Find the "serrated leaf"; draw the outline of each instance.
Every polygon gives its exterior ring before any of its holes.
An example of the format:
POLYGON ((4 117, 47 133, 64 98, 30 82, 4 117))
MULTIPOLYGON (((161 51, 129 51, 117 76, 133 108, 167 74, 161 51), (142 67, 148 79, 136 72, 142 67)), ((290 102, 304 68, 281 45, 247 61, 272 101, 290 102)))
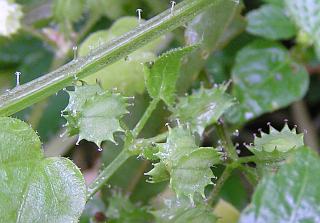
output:
POLYGON ((283 39, 287 39, 291 38, 295 36, 297 32, 295 24, 291 22, 290 18, 286 15, 283 8, 273 5, 265 5, 260 8, 252 11, 247 14, 247 18, 248 22, 247 31, 252 34, 263 37, 273 40, 283 39))
POLYGON ((167 105, 171 105, 174 103, 175 99, 176 84, 178 77, 180 69, 181 63, 181 59, 186 55, 196 48, 195 46, 187 46, 189 47, 175 49, 168 52, 160 56, 150 67, 146 66, 145 69, 146 83, 146 87, 150 96, 153 98, 162 99, 167 105))
POLYGON ((287 106, 291 103, 300 99, 304 96, 308 88, 309 82, 309 76, 304 66, 297 63, 291 58, 289 52, 280 45, 272 42, 259 40, 252 43, 242 49, 237 55, 235 64, 232 71, 232 76, 233 84, 232 95, 239 100, 240 104, 232 108, 228 115, 229 121, 241 123, 254 118, 262 114, 276 110, 287 106))
POLYGON ((152 177, 165 180, 166 174, 165 169, 170 175, 170 185, 177 195, 183 195, 189 197, 191 201, 198 192, 204 197, 204 187, 211 183, 211 180, 214 176, 210 168, 212 165, 220 163, 220 154, 214 148, 199 148, 195 143, 195 139, 189 128, 185 128, 180 125, 173 129, 169 128, 169 132, 166 143, 158 143, 159 151, 156 155, 160 158, 160 162, 155 165, 155 169, 151 170, 147 175, 150 175, 152 181, 152 177))
POLYGON ((67 91, 70 95, 69 104, 64 111, 65 115, 64 116, 68 122, 67 124, 69 135, 79 134, 79 141, 83 139, 96 143, 100 148, 102 142, 108 140, 114 142, 113 134, 116 132, 123 131, 118 120, 127 113, 126 106, 126 100, 118 93, 111 93, 103 90, 97 85, 89 85, 85 84, 81 86, 75 86, 75 91, 67 91))
POLYGON ((261 132, 261 137, 254 137, 254 145, 248 147, 249 150, 256 155, 259 160, 264 161, 275 162, 283 160, 296 150, 304 146, 304 134, 297 134, 296 129, 290 130, 287 123, 282 130, 278 131, 271 126, 270 125, 270 130, 269 134, 261 132))
MULTIPOLYGON (((114 63, 95 73, 84 79, 87 82, 94 85, 98 79, 104 89, 109 90, 113 88, 118 88, 119 91, 126 95, 133 95, 137 93, 142 94, 145 88, 144 83, 144 74, 143 76, 144 63, 152 61, 156 58, 156 50, 163 41, 164 38, 160 38, 140 48, 136 51, 128 56, 124 59, 114 63)), ((102 30, 91 34, 81 45, 79 49, 79 56, 84 56, 89 55, 91 51, 98 49, 103 45, 108 43, 114 39, 130 31, 139 25, 138 19, 135 17, 124 17, 119 19, 107 30, 102 30)))
POLYGON ((295 155, 290 159, 289 159, 287 164, 283 165, 275 175, 270 175, 262 179, 253 195, 252 203, 248 206, 242 214, 239 222, 242 223, 254 222, 261 223, 295 223, 308 222, 313 223, 320 222, 320 194, 318 190, 320 186, 320 179, 317 177, 320 171, 320 160, 317 154, 316 154, 308 148, 304 148, 297 151, 295 155))
POLYGON ((1 164, 0 169, 0 218, 2 222, 77 222, 85 205, 86 199, 86 186, 82 175, 78 168, 69 160, 65 158, 44 158, 41 148, 41 143, 39 138, 29 125, 17 119, 2 117, 0 120, 0 160, 1 164))
POLYGON ((155 167, 144 175, 146 175, 150 176, 150 179, 147 181, 150 183, 157 183, 169 180, 170 179, 170 175, 168 171, 167 170, 166 166, 161 162, 157 163, 152 165, 155 167))
POLYGON ((167 168, 171 169, 173 165, 175 165, 179 160, 181 158, 186 155, 188 155, 194 151, 198 149, 198 147, 195 143, 195 139, 190 130, 190 129, 182 127, 184 126, 179 126, 175 128, 172 128, 174 129, 169 128, 169 132, 166 143, 160 143, 158 144, 159 150, 160 151, 156 154, 167 167, 167 168))
POLYGON ((187 199, 181 198, 179 199, 165 200, 166 208, 159 210, 151 212, 156 218, 156 223, 199 223, 197 222, 206 223, 214 223, 217 221, 217 217, 213 214, 213 210, 209 207, 202 203, 198 203, 195 205, 191 205, 187 199))
POLYGON ((320 7, 320 1, 318 0, 310 0, 306 1, 296 0, 284 0, 286 8, 289 14, 293 19, 300 29, 301 30, 308 35, 308 38, 315 42, 317 46, 320 46, 319 36, 320 34, 320 29, 319 25, 320 21, 320 13, 319 15, 320 7))
POLYGON ((199 91, 195 92, 189 96, 179 98, 179 101, 176 105, 174 112, 174 116, 184 123, 189 123, 192 130, 198 132, 201 136, 203 133, 205 128, 210 125, 216 123, 226 110, 232 106, 234 102, 233 98, 225 92, 228 85, 222 85, 211 89, 207 89, 201 88, 199 91))
POLYGON ((212 178, 214 178, 213 171, 209 168, 216 164, 220 163, 220 155, 217 151, 212 148, 201 148, 181 158, 176 165, 172 168, 171 174, 171 178, 170 183, 173 190, 179 195, 183 195, 188 196, 193 199, 195 193, 198 193, 205 197, 204 190, 207 185, 212 183, 212 178))

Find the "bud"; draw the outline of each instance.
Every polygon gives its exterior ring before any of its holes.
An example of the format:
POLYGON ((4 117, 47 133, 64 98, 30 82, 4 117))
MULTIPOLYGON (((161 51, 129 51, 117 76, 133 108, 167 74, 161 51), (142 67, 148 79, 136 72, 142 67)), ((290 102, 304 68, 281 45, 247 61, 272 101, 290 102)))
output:
POLYGON ((9 36, 17 32, 17 31, 21 26, 20 20, 23 15, 22 11, 21 6, 15 3, 12 3, 6 0, 1 0, 0 3, 0 35, 5 36, 9 36))

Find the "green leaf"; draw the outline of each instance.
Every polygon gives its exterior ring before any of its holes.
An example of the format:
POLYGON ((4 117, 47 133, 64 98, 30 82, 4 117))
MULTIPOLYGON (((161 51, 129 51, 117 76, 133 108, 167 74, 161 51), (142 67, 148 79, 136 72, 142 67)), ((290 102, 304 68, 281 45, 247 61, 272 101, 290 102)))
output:
MULTIPOLYGON (((109 90, 113 88, 117 88, 126 95, 132 95, 137 93, 142 94, 145 88, 143 71, 144 69, 144 63, 152 61, 156 58, 155 52, 161 42, 162 42, 163 38, 161 38, 141 48, 128 56, 124 59, 110 65, 84 79, 87 82, 91 84, 95 84, 97 80, 101 84, 103 88, 109 90)), ((138 26, 139 23, 136 17, 124 17, 117 20, 109 29, 96 32, 90 35, 81 45, 79 49, 79 55, 82 56, 90 55, 91 52, 98 49, 111 41, 138 26)))
POLYGON ((297 151, 295 155, 289 159, 287 164, 283 165, 275 175, 270 175, 262 179, 253 195, 252 202, 242 214, 240 219, 240 223, 254 222, 265 223, 285 223, 289 222, 294 223, 308 222, 313 223, 320 222, 320 194, 318 189, 320 186, 320 179, 317 177, 320 171, 320 160, 317 154, 316 154, 308 148, 304 148, 297 151))
POLYGON ((205 198, 204 190, 207 185, 212 184, 211 178, 214 178, 214 175, 210 168, 215 164, 218 164, 220 161, 220 155, 217 151, 212 148, 201 148, 181 158, 176 165, 172 168, 170 185, 179 197, 179 195, 185 195, 189 196, 191 201, 196 193, 200 193, 205 198))
POLYGON ((132 203, 131 202, 128 198, 122 195, 118 192, 115 192, 112 197, 111 196, 108 200, 109 205, 107 211, 106 210, 106 215, 108 219, 108 223, 130 223, 128 222, 136 223, 151 222, 152 218, 152 215, 148 213, 148 208, 144 207, 139 207, 139 206, 132 203))
POLYGON ((157 99, 155 98, 162 99, 167 105, 171 105, 174 103, 175 99, 176 84, 178 77, 180 69, 181 63, 181 59, 195 48, 195 46, 187 46, 189 47, 175 49, 168 52, 160 56, 150 67, 146 66, 145 70, 146 78, 146 86, 149 94, 152 98, 157 99))
POLYGON ((288 39, 294 37, 296 34, 296 29, 295 24, 291 22, 290 18, 286 16, 283 8, 277 6, 271 5, 265 5, 260 8, 256 10, 254 10, 247 14, 247 18, 248 22, 247 31, 252 34, 263 37, 273 40, 284 39, 288 39))
POLYGON ((297 63, 291 58, 289 52, 280 45, 272 42, 264 41, 255 41, 242 49, 237 55, 235 64, 232 71, 232 75, 233 85, 232 94, 239 100, 240 104, 234 107, 228 115, 230 122, 244 122, 267 112, 271 112, 280 108, 287 106, 293 102, 302 98, 305 94, 308 88, 309 82, 309 76, 304 66, 297 63))
POLYGON ((66 21, 75 22, 79 20, 81 18, 84 8, 85 1, 83 0, 54 0, 52 9, 53 11, 53 15, 56 20, 62 23, 66 21))
POLYGON ((196 205, 192 205, 188 200, 183 197, 179 199, 165 200, 166 207, 160 210, 154 211, 152 213, 156 218, 156 223, 199 223, 197 222, 206 223, 214 223, 217 221, 217 217, 213 214, 213 210, 209 207, 202 203, 197 202, 196 205))
POLYGON ((254 145, 248 147, 249 150, 256 155, 257 158, 262 161, 275 161, 273 162, 281 161, 288 157, 291 153, 304 146, 304 133, 297 134, 296 129, 290 130, 287 123, 282 130, 278 131, 270 125, 270 130, 269 135, 261 131, 261 137, 255 136, 254 141, 254 145))
POLYGON ((78 168, 68 159, 55 157, 49 158, 44 158, 41 148, 41 143, 39 138, 29 125, 17 119, 2 117, 0 120, 0 179, 0 219, 4 222, 77 222, 85 205, 86 199, 86 186, 82 175, 78 168))
POLYGON ((176 165, 177 163, 183 156, 188 155, 194 151, 198 149, 198 147, 195 143, 195 139, 190 130, 191 129, 185 128, 182 126, 178 126, 178 127, 171 129, 169 126, 169 132, 166 143, 160 143, 158 144, 159 150, 159 152, 155 155, 159 157, 164 164, 171 170, 172 166, 176 165))
POLYGON ((201 86, 200 90, 195 92, 189 96, 179 98, 179 101, 173 111, 175 117, 184 123, 189 123, 192 130, 197 132, 202 135, 206 127, 217 122, 219 118, 223 115, 225 111, 233 105, 234 101, 233 97, 232 97, 225 92, 228 86, 229 85, 223 85, 210 89, 205 89, 201 86))
POLYGON ((150 183, 157 183, 169 180, 170 179, 170 175, 166 168, 165 164, 161 162, 157 163, 152 165, 155 167, 150 171, 144 174, 150 176, 150 179, 147 181, 150 183))
POLYGON ((320 1, 318 0, 310 0, 306 1, 294 0, 285 0, 285 5, 288 12, 300 29, 303 32, 307 35, 310 40, 314 42, 317 46, 320 46, 320 42, 318 37, 320 34, 320 29, 319 25, 320 21, 320 13, 319 15, 320 7, 320 1))
POLYGON ((79 134, 78 142, 83 139, 96 143, 97 146, 101 147, 101 143, 107 140, 115 142, 113 135, 115 132, 124 131, 120 126, 119 119, 128 112, 126 108, 127 104, 125 98, 118 93, 111 93, 107 91, 103 91, 98 85, 89 85, 85 84, 81 86, 75 86, 75 91, 67 91, 70 95, 69 104, 64 111, 68 129, 69 135, 74 135, 79 134))
POLYGON ((189 128, 185 128, 180 125, 173 129, 169 128, 169 132, 167 142, 158 144, 159 152, 154 154, 160 158, 160 162, 154 165, 154 169, 147 173, 146 174, 151 176, 151 182, 159 182, 168 179, 168 172, 170 175, 170 186, 176 193, 179 196, 183 195, 189 197, 192 202, 194 197, 198 193, 204 197, 204 190, 207 185, 212 183, 211 180, 214 176, 210 167, 216 164, 220 163, 220 153, 216 150, 212 148, 199 148, 195 143, 195 139, 189 128))

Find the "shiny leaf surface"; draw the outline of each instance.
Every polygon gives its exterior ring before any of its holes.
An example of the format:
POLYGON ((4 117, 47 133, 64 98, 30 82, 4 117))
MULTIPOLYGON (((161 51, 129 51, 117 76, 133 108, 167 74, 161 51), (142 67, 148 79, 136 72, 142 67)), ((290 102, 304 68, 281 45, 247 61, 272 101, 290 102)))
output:
POLYGON ((235 64, 232 71, 233 89, 232 94, 239 100, 240 104, 234 107, 233 111, 229 115, 231 122, 244 122, 267 112, 270 112, 289 105, 291 103, 298 100, 304 96, 308 88, 309 82, 309 77, 305 68, 301 65, 295 62, 290 56, 287 50, 280 45, 272 42, 264 41, 255 41, 242 49, 237 55, 235 64))
POLYGON ((149 95, 153 98, 157 98, 161 99, 168 105, 172 105, 175 100, 176 82, 177 82, 180 69, 181 61, 182 58, 193 50, 196 46, 190 46, 188 47, 175 49, 168 52, 160 56, 154 63, 150 65, 150 67, 146 66, 145 72, 146 76, 146 85, 149 95))
POLYGON ((265 177, 259 184, 253 196, 252 202, 242 214, 240 219, 240 223, 246 223, 250 222, 261 223, 298 223, 307 222, 313 223, 320 222, 320 193, 317 191, 320 186, 320 180, 317 176, 320 170, 320 160, 317 154, 316 154, 308 148, 303 148, 305 149, 298 150, 294 156, 289 159, 287 164, 283 165, 277 174, 265 177))
POLYGON ((77 167, 69 160, 65 158, 44 158, 39 137, 36 134, 27 124, 19 120, 10 118, 0 118, 0 160, 1 164, 0 169, 0 219, 4 222, 58 222, 56 223, 70 222, 77 223, 85 204, 86 200, 86 187, 81 173, 77 167))
POLYGON ((247 18, 248 22, 247 31, 252 34, 274 40, 283 39, 288 39, 293 37, 296 33, 296 29, 295 25, 285 13, 283 8, 277 6, 271 5, 264 5, 264 6, 247 14, 247 18))
POLYGON ((234 102, 233 97, 226 93, 225 92, 228 85, 223 85, 210 89, 205 89, 201 87, 200 90, 195 92, 189 96, 179 98, 179 101, 176 106, 174 110, 174 116, 184 123, 189 123, 192 130, 197 132, 202 135, 206 127, 217 122, 219 118, 223 115, 226 110, 232 106, 234 102))

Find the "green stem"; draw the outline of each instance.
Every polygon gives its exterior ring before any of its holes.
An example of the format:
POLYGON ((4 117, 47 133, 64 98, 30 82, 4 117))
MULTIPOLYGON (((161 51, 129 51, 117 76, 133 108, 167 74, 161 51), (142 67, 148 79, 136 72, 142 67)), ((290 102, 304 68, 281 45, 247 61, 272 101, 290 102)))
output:
POLYGON ((244 157, 239 157, 237 161, 237 162, 239 165, 242 164, 253 162, 257 163, 256 162, 258 161, 256 156, 246 156, 244 157))
POLYGON ((150 103, 147 109, 140 120, 137 124, 135 128, 133 130, 132 134, 134 138, 137 138, 138 136, 141 132, 149 119, 153 112, 156 108, 160 100, 158 99, 153 99, 150 103))
POLYGON ((160 142, 164 141, 167 137, 168 136, 168 132, 163 132, 165 133, 162 133, 154 137, 146 139, 142 139, 145 140, 143 141, 147 143, 160 142))
POLYGON ((228 156, 228 158, 229 156, 232 160, 237 161, 239 157, 238 156, 236 152, 236 150, 230 137, 226 128, 224 124, 215 124, 218 136, 222 139, 225 145, 224 146, 228 156))
POLYGON ((72 83, 75 76, 82 79, 96 72, 128 55, 142 46, 156 39, 166 33, 173 30, 189 21, 204 10, 213 5, 217 1, 209 0, 186 0, 176 5, 173 14, 170 9, 138 26, 132 31, 109 43, 97 49, 85 57, 78 58, 52 72, 26 84, 19 86, 0 96, 0 116, 6 116, 11 115, 53 94, 72 83))
POLYGON ((87 192, 87 199, 89 199, 91 197, 104 186, 116 171, 131 157, 131 153, 128 151, 126 147, 124 147, 122 151, 120 153, 99 175, 91 185, 89 185, 87 192))
POLYGON ((219 178, 210 195, 208 199, 208 203, 213 205, 214 206, 218 200, 218 197, 221 190, 223 186, 228 179, 231 175, 234 169, 235 168, 229 165, 228 164, 222 174, 219 178))

